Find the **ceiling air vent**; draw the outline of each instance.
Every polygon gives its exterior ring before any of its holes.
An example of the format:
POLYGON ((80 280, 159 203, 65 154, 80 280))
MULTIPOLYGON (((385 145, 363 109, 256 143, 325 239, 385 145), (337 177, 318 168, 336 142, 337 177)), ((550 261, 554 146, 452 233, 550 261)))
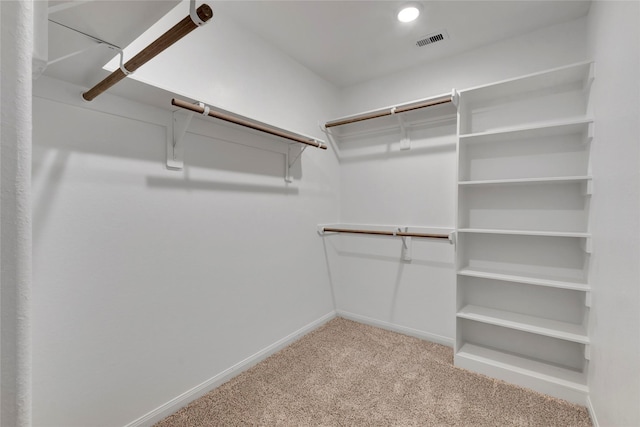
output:
POLYGON ((445 29, 441 31, 435 32, 427 35, 423 37, 415 43, 419 47, 421 47, 442 41, 449 38, 445 29))

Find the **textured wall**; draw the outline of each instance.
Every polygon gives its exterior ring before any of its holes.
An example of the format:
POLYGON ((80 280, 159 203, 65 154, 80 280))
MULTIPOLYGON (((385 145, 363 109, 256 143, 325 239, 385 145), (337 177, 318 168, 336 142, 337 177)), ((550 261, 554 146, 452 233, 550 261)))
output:
POLYGON ((33 35, 33 4, 29 2, 0 2, 0 8, 2 37, 0 61, 2 65, 0 95, 1 130, 0 137, 0 170, 1 174, 0 189, 0 291, 1 311, 0 359, 1 411, 0 425, 8 427, 31 426, 31 214, 31 90, 33 35))

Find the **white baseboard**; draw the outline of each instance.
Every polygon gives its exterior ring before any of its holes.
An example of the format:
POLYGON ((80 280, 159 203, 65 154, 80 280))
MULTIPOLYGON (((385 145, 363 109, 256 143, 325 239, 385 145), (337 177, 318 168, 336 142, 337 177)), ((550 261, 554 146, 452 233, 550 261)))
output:
POLYGON ((187 391, 139 418, 129 423, 124 427, 146 427, 151 426, 170 415, 194 400, 202 396, 265 359, 294 342, 302 336, 307 334, 321 326, 336 317, 336 312, 332 311, 280 340, 218 374, 197 386, 187 391))
POLYGON ((592 423, 593 427, 599 427, 599 424, 596 415, 595 410, 591 401, 590 396, 587 396, 586 402, 586 406, 588 411, 591 418, 592 423))
POLYGON ((443 336, 426 332, 408 327, 402 326, 356 314, 341 310, 335 310, 338 316, 361 323, 366 324, 399 333, 429 341, 444 345, 450 347, 454 346, 454 339, 443 336))

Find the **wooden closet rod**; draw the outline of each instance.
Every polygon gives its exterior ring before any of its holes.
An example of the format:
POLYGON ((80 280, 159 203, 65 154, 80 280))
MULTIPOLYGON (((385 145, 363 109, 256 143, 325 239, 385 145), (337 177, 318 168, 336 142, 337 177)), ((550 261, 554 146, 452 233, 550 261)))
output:
MULTIPOLYGON (((140 67, 198 27, 198 26, 212 18, 213 14, 211 7, 206 4, 202 4, 195 12, 200 20, 201 24, 196 24, 190 15, 183 19, 153 42, 131 59, 124 65, 124 69, 129 73, 133 73, 140 67)), ((91 101, 127 76, 123 70, 119 68, 81 96, 87 101, 91 101)))
POLYGON ((324 227, 322 232, 332 232, 343 233, 362 234, 377 235, 392 236, 409 237, 426 238, 445 239, 449 239, 449 235, 443 234, 433 234, 417 233, 397 231, 398 232, 384 231, 369 230, 355 229, 344 229, 340 228, 324 227))
MULTIPOLYGON (((256 121, 252 121, 246 118, 231 115, 212 110, 209 110, 207 115, 219 119, 256 130, 287 139, 303 144, 316 147, 324 150, 328 149, 326 145, 314 139, 287 132, 256 121)), ((174 98, 171 101, 172 105, 201 114, 205 112, 205 107, 174 98)))
POLYGON ((446 103, 453 102, 454 98, 450 95, 435 99, 431 99, 409 104, 400 105, 395 107, 379 110, 345 118, 333 120, 326 123, 324 127, 328 128, 343 125, 386 116, 423 108, 429 107, 446 103))

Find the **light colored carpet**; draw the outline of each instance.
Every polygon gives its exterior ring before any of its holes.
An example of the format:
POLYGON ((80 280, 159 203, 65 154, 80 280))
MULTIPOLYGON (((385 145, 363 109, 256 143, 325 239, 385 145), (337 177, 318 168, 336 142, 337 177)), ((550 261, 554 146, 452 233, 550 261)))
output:
POLYGON ((155 427, 236 426, 240 425, 281 426, 561 426, 592 426, 585 408, 461 369, 452 365, 452 349, 436 344, 343 319, 337 318, 185 407, 159 423, 155 427))

